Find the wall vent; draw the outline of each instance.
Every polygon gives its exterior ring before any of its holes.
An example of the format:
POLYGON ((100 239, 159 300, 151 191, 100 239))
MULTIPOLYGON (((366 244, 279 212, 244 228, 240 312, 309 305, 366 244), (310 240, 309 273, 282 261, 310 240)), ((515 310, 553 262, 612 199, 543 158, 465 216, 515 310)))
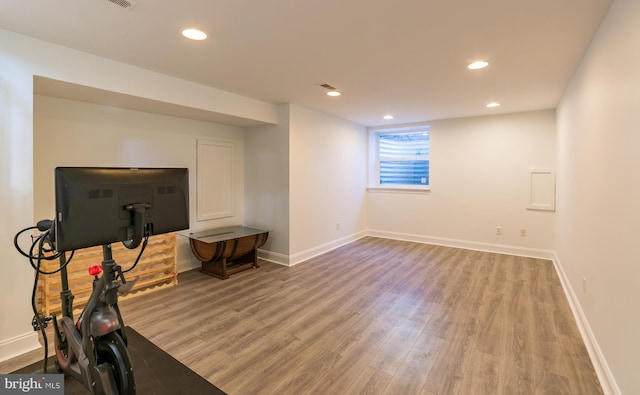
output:
POLYGON ((322 84, 319 85, 327 89, 332 90, 336 90, 336 88, 326 83, 322 84))
POLYGON ((110 2, 118 6, 129 10, 136 6, 138 4, 135 2, 133 2, 125 0, 107 0, 110 2))

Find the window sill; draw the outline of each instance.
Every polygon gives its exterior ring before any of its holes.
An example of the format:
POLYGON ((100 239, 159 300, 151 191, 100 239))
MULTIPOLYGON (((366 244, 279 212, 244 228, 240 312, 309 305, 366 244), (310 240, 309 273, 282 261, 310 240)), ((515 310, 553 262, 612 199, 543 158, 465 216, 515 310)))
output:
POLYGON ((367 190, 368 192, 377 193, 392 193, 415 194, 427 194, 431 193, 431 187, 412 187, 408 186, 398 187, 381 187, 375 186, 373 187, 368 187, 367 190))

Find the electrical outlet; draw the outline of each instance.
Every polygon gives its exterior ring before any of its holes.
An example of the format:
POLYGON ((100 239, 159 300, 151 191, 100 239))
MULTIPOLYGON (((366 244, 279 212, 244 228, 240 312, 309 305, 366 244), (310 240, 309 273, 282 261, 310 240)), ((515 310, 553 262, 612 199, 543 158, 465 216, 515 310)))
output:
POLYGON ((336 230, 340 230, 340 223, 336 223, 336 230))
POLYGON ((520 236, 522 237, 526 237, 527 235, 527 230, 523 228, 524 229, 520 229, 520 236))
POLYGON ((496 235, 502 235, 502 229, 499 225, 497 228, 496 226, 496 235))

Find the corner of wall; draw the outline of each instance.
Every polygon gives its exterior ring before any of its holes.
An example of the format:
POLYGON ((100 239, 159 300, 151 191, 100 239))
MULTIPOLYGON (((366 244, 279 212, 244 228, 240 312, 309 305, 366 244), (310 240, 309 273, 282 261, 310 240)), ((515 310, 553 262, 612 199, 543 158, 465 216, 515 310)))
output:
POLYGON ((621 393, 614 376, 607 362, 587 319, 576 295, 558 257, 557 253, 554 252, 553 263, 555 269, 566 296, 575 320, 603 390, 605 395, 620 395, 621 393))

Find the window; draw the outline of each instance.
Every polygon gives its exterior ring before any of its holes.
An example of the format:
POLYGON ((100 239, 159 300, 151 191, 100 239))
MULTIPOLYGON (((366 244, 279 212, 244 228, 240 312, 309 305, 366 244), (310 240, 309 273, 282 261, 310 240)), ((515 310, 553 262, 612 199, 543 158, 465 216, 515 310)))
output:
POLYGON ((429 184, 430 156, 430 133, 428 127, 422 126, 418 128, 411 128, 375 130, 370 131, 370 158, 374 158, 370 163, 370 188, 398 189, 428 189, 429 184))

